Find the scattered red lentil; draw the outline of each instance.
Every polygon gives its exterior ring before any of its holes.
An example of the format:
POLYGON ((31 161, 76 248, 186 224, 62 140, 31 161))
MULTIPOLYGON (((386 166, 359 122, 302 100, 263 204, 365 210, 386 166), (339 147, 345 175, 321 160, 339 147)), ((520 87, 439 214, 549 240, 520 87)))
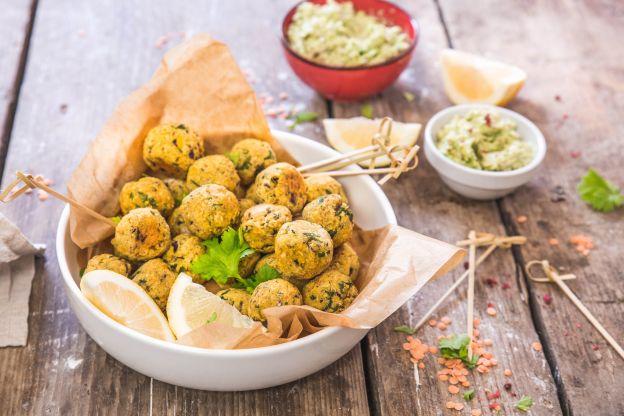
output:
POLYGON ((551 295, 547 293, 543 295, 543 299, 545 304, 550 305, 552 303, 552 299, 553 299, 551 295))
POLYGON ((489 277, 485 279, 484 282, 491 288, 497 285, 498 283, 496 277, 489 277))
POLYGON ((448 388, 449 393, 454 394, 460 393, 459 392, 459 388, 457 386, 453 385, 449 385, 448 388))
POLYGON ((512 375, 512 371, 509 369, 505 369, 503 373, 505 376, 510 377, 512 375))
POLYGON ((430 325, 428 326, 435 327, 437 325, 437 321, 435 319, 431 319, 432 320, 429 320, 428 324, 430 325))
POLYGON ((586 256, 591 252, 589 251, 595 247, 591 238, 583 235, 579 234, 571 237, 569 241, 573 244, 578 252, 585 256, 586 256))
POLYGON ((472 409, 471 412, 471 416, 482 416, 482 411, 479 409, 472 409))
POLYGON ((504 385, 504 389, 508 391, 511 390, 512 384, 510 383, 505 383, 504 385))
POLYGON ((562 100, 560 95, 555 95, 555 97, 554 97, 556 101, 561 102, 562 100))
POLYGON ((437 326, 441 331, 445 331, 447 329, 447 325, 442 322, 439 322, 437 326))
POLYGON ((592 344, 592 346, 591 346, 593 351, 598 351, 600 349, 598 345, 594 344, 592 344))
POLYGON ((441 318, 441 322, 447 325, 451 324, 452 320, 449 317, 445 316, 441 318))
POLYGON ((542 347, 541 343, 537 342, 533 342, 531 345, 534 350, 539 352, 542 351, 542 347))
POLYGON ((486 313, 491 316, 496 316, 497 312, 495 308, 491 307, 489 307, 486 309, 486 313))
POLYGON ((526 215, 521 215, 516 218, 516 222, 519 224, 523 224, 527 222, 528 218, 526 215))
POLYGON ((508 282, 504 282, 501 284, 501 288, 505 290, 511 288, 511 286, 508 282))
POLYGON ((577 150, 570 152, 570 157, 574 159, 578 159, 581 155, 581 152, 577 150))
POLYGON ((552 246, 556 246, 560 244, 559 243, 558 239, 554 238, 550 238, 548 241, 548 244, 552 246))

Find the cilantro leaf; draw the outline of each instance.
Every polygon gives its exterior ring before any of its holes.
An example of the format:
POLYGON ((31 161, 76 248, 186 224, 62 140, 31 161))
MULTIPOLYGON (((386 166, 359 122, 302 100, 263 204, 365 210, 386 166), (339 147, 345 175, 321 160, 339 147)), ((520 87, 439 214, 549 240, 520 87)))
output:
POLYGON ((361 107, 361 115, 366 118, 371 119, 373 118, 373 108, 371 104, 366 104, 361 107))
POLYGON ((461 359, 469 369, 475 368, 479 357, 474 353, 471 360, 468 359, 468 346, 470 342, 470 337, 465 334, 454 334, 448 337, 440 339, 439 344, 440 355, 445 358, 461 359))
POLYGON ((523 395, 520 400, 516 403, 516 408, 521 411, 525 412, 528 411, 533 404, 533 399, 529 396, 523 395))
POLYGON ((236 166, 237 166, 240 158, 240 154, 237 152, 230 152, 225 154, 225 156, 236 166))
POLYGON ((243 279, 236 283, 234 286, 238 288, 244 289, 251 294, 257 286, 262 283, 279 277, 280 273, 275 269, 265 263, 258 271, 255 275, 253 275, 246 279, 243 279))
POLYGON ((470 401, 475 397, 475 393, 474 389, 469 389, 471 390, 467 390, 463 393, 463 397, 465 401, 470 401))
POLYGON ((298 125, 302 123, 308 122, 312 122, 318 120, 318 113, 306 111, 298 112, 289 118, 294 119, 294 122, 287 127, 292 131, 298 125))
POLYGON ((413 335, 416 331, 416 329, 408 326, 406 325, 401 325, 393 328, 394 331, 397 332, 406 333, 404 334, 413 335))
POLYGON ((212 323, 212 322, 216 321, 217 317, 218 317, 217 313, 213 311, 213 312, 209 318, 206 322, 206 324, 212 323))
POLYGON ((241 258, 253 252, 240 233, 230 227, 222 234, 221 238, 214 238, 203 242, 207 249, 206 253, 198 257, 191 265, 191 271, 199 275, 206 280, 211 279, 220 284, 225 284, 232 278, 239 280, 243 280, 238 271, 239 262, 241 258))
POLYGON ((594 170, 590 168, 577 186, 577 191, 582 199, 590 205, 593 209, 604 212, 609 212, 624 205, 624 195, 620 193, 619 188, 609 182, 594 170))

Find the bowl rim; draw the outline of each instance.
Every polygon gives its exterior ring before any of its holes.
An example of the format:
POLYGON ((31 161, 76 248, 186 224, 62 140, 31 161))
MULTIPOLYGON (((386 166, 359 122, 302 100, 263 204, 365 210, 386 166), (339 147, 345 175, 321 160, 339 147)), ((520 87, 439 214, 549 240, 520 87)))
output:
POLYGON ((468 174, 486 178, 510 178, 528 173, 539 167, 545 158, 547 147, 546 141, 542 132, 531 120, 519 113, 503 107, 482 103, 469 103, 450 106, 438 112, 428 120, 424 133, 425 143, 427 147, 437 157, 461 172, 468 174), (493 112, 498 112, 511 118, 518 124, 522 123, 527 127, 535 139, 536 144, 535 149, 535 153, 530 163, 520 168, 508 171, 490 171, 480 170, 463 165, 451 159, 442 153, 435 144, 433 137, 434 136, 433 127, 441 118, 450 114, 454 115, 463 114, 475 109, 487 109, 493 112))
MULTIPOLYGON (((292 341, 276 345, 245 349, 211 349, 184 345, 151 337, 124 326, 106 315, 85 298, 80 290, 79 286, 74 280, 68 266, 65 250, 65 238, 69 223, 70 205, 66 204, 62 211, 56 233, 56 254, 63 281, 67 290, 72 293, 72 297, 91 313, 92 317, 113 331, 119 331, 137 342, 147 343, 152 347, 166 351, 192 354, 199 357, 206 356, 220 358, 253 357, 264 356, 275 353, 277 354, 297 348, 302 345, 316 342, 330 337, 335 333, 345 330, 370 330, 367 328, 326 327, 315 333, 292 341)), ((362 178, 371 184, 374 194, 379 197, 389 224, 397 224, 396 214, 381 187, 369 176, 362 178)), ((338 155, 338 152, 330 147, 299 135, 292 133, 271 129, 271 133, 279 142, 281 138, 298 141, 304 141, 312 147, 325 150, 329 149, 338 155)), ((352 169, 362 169, 358 166, 353 166, 352 169)))
POLYGON ((286 22, 287 17, 294 13, 297 8, 303 3, 309 0, 303 0, 296 3, 284 16, 282 20, 280 34, 280 40, 285 50, 297 59, 315 67, 328 70, 347 71, 351 71, 373 69, 389 66, 411 55, 417 44, 420 38, 420 27, 418 21, 410 14, 401 7, 392 2, 384 0, 377 0, 378 3, 383 3, 392 7, 402 14, 407 17, 414 32, 414 37, 410 41, 409 47, 402 53, 381 63, 373 65, 362 65, 350 67, 328 65, 316 62, 304 57, 292 49, 288 41, 286 22))

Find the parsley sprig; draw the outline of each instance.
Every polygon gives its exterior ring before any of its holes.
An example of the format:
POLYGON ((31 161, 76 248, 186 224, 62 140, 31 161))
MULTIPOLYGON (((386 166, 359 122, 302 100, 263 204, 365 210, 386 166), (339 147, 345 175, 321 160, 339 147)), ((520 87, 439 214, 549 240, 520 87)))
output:
POLYGON ((313 122, 318 120, 319 115, 315 112, 306 111, 302 111, 292 115, 288 118, 295 120, 287 127, 291 132, 297 125, 308 122, 313 122))
POLYGON ((588 203, 593 209, 604 212, 609 212, 624 205, 624 196, 616 186, 608 181, 594 170, 590 168, 577 186, 577 190, 582 200, 588 203))
POLYGON ((251 293, 261 283, 278 277, 279 273, 275 269, 265 264, 256 274, 248 278, 243 278, 239 272, 239 263, 242 258, 254 252, 244 240, 240 231, 237 231, 230 227, 224 232, 220 238, 214 238, 203 242, 207 249, 206 253, 198 257, 191 265, 191 271, 197 274, 206 280, 212 280, 221 285, 226 285, 232 278, 236 281, 234 285, 235 287, 244 289, 251 293))
POLYGON ((445 358, 458 359, 462 360, 467 367, 471 369, 475 368, 477 364, 478 358, 477 354, 473 354, 472 359, 468 360, 468 346, 470 342, 470 337, 465 334, 455 334, 448 337, 440 339, 439 344, 440 355, 445 358))
POLYGON ((525 412, 528 411, 533 404, 533 399, 529 396, 523 395, 520 400, 516 403, 516 408, 521 411, 525 412))

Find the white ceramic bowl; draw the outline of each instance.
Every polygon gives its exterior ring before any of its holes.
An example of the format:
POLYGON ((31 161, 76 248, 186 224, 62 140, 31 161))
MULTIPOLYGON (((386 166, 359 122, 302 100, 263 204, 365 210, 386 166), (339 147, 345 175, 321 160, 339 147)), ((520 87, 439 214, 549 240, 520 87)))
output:
POLYGON ((429 162, 439 174, 442 180, 454 191, 469 198, 481 200, 488 200, 498 198, 508 194, 529 181, 536 175, 546 153, 546 143, 543 135, 534 123, 518 113, 504 108, 483 104, 464 104, 446 108, 433 116, 427 124, 424 135, 425 145, 425 154, 429 162), (446 157, 435 145, 435 138, 439 130, 456 116, 462 116, 474 109, 484 109, 488 111, 495 112, 514 121, 517 125, 520 136, 534 148, 534 159, 526 166, 512 171, 496 172, 478 170, 464 166, 446 157))
MULTIPOLYGON (((289 382, 307 376, 331 364, 352 349, 366 334, 368 330, 333 327, 324 329, 315 334, 284 344, 269 347, 241 350, 211 350, 179 345, 151 338, 125 327, 103 314, 81 294, 78 284, 79 280, 78 247, 70 240, 68 224, 69 209, 67 205, 62 213, 57 232, 57 255, 65 287, 71 306, 86 332, 110 355, 136 371, 165 382, 191 388, 221 391, 235 391, 265 388, 289 382)), ((378 228, 389 223, 396 224, 396 217, 390 204, 380 187, 368 176, 358 176, 341 180, 350 201, 357 223, 365 229, 378 228)), ((274 136, 299 162, 306 163, 337 155, 334 150, 326 146, 293 134, 273 131, 274 136)))

